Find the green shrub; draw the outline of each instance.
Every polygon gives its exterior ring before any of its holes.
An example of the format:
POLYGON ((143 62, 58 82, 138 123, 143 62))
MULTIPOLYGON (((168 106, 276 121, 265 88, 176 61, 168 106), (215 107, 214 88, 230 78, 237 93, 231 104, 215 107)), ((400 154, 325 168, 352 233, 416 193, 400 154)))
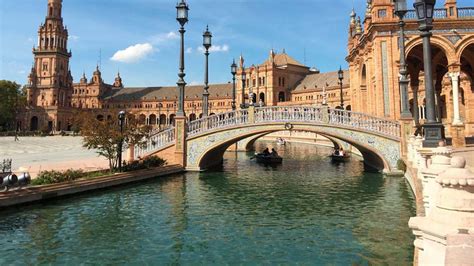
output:
POLYGON ((70 170, 62 171, 54 171, 56 170, 48 171, 44 171, 40 172, 37 178, 32 180, 32 185, 40 185, 53 184, 72 181, 81 178, 85 176, 84 172, 81 170, 76 170, 68 169, 70 170))
POLYGON ((405 172, 406 172, 407 168, 407 167, 405 163, 402 159, 399 159, 397 162, 397 169, 402 171, 405 172))
POLYGON ((134 161, 130 163, 126 164, 126 162, 123 167, 123 171, 126 172, 139 170, 152 168, 155 167, 159 167, 165 165, 166 161, 165 160, 161 158, 156 156, 151 156, 153 157, 148 157, 145 159, 141 161, 134 161))

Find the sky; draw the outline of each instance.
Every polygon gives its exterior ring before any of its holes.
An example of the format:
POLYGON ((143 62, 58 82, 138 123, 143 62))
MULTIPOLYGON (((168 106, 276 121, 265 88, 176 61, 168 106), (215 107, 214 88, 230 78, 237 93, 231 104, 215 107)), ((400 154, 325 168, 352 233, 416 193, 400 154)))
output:
MULTIPOLYGON (((362 17, 365 12, 366 0, 187 0, 190 10, 185 36, 185 79, 188 84, 203 84, 205 56, 202 49, 202 34, 208 24, 213 36, 213 45, 209 59, 209 83, 225 83, 231 81, 230 64, 242 54, 246 65, 261 64, 267 59, 272 47, 277 53, 285 49, 286 53, 308 66, 318 68, 323 72, 346 68, 347 40, 349 17, 352 7, 362 17)), ((111 84, 119 70, 125 87, 156 86, 171 86, 176 84, 177 79, 179 52, 179 26, 176 20, 176 0, 63 0, 63 18, 69 32, 68 47, 72 50, 71 66, 74 82, 78 82, 84 72, 89 79, 99 63, 104 81, 111 84)), ((15 81, 20 84, 25 84, 33 61, 32 48, 37 42, 37 29, 46 17, 47 0, 0 0, 0 78, 15 81)), ((458 0, 458 6, 473 6, 472 0, 458 0)), ((445 1, 438 1, 439 6, 445 1)))

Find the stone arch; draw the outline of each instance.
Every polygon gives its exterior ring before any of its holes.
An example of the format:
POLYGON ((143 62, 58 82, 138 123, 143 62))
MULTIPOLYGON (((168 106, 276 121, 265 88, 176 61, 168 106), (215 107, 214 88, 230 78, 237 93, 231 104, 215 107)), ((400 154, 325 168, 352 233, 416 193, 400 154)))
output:
MULTIPOLYGON (((456 50, 452 43, 443 37, 435 35, 433 35, 430 40, 430 43, 435 46, 436 46, 443 51, 446 56, 448 61, 448 65, 455 64, 457 61, 456 54, 456 50)), ((419 35, 417 37, 410 40, 406 43, 406 53, 408 56, 413 49, 419 45, 422 45, 422 39, 419 35)))
POLYGON ((166 125, 166 116, 165 114, 161 114, 159 117, 159 125, 161 126, 166 125))
POLYGON ((360 81, 361 80, 360 84, 360 88, 361 90, 366 88, 367 84, 367 69, 365 63, 362 67, 360 75, 361 75, 360 81))
POLYGON ((170 114, 169 117, 169 125, 173 125, 173 127, 175 123, 175 119, 176 115, 174 114, 170 114))
POLYGON ((97 115, 96 119, 99 121, 104 121, 104 116, 100 114, 98 115, 97 115))
POLYGON ((278 102, 285 102, 286 100, 286 96, 284 91, 280 91, 278 94, 278 102))
POLYGON ((138 122, 140 125, 144 125, 146 122, 146 115, 144 114, 140 114, 138 118, 138 122))
POLYGON ((39 128, 39 120, 37 116, 33 116, 30 121, 30 130, 33 131, 37 131, 39 128))
MULTIPOLYGON (((312 132, 349 143, 360 151, 366 164, 376 169, 388 172, 395 171, 400 152, 400 144, 399 140, 389 139, 386 137, 375 134, 371 134, 356 130, 321 125, 301 123, 295 123, 293 130, 312 132)), ((256 125, 239 127, 205 134, 188 139, 188 170, 200 170, 210 167, 214 164, 222 161, 222 156, 227 148, 239 141, 254 136, 262 135, 284 130, 284 124, 278 123, 273 123, 270 125, 256 125)))
POLYGON ((189 121, 193 121, 196 120, 196 115, 197 114, 193 113, 189 115, 189 121))
POLYGON ((149 117, 149 124, 152 125, 156 125, 157 123, 157 118, 155 114, 151 114, 149 117))
POLYGON ((456 49, 456 58, 458 62, 461 62, 461 59, 464 52, 470 45, 474 45, 474 35, 470 35, 462 40, 457 46, 456 49))
POLYGON ((265 103, 265 93, 263 92, 262 91, 259 95, 259 101, 261 101, 261 102, 265 103))

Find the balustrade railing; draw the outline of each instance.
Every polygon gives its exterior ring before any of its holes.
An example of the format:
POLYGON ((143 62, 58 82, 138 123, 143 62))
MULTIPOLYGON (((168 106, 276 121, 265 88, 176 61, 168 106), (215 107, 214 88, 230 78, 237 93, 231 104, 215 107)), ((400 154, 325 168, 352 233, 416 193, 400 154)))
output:
POLYGON ((138 158, 145 154, 158 150, 174 143, 175 141, 175 131, 174 127, 170 128, 154 134, 150 134, 146 141, 143 145, 136 145, 134 148, 134 158, 138 158))
POLYGON ((397 122, 376 117, 361 113, 353 112, 342 110, 334 109, 330 109, 330 114, 329 116, 330 124, 345 126, 351 128, 355 128, 373 132, 394 137, 400 137, 400 126, 397 122))
MULTIPOLYGON (((254 123, 279 122, 289 123, 294 122, 302 122, 333 125, 377 133, 382 135, 400 138, 400 125, 395 121, 388 120, 360 113, 343 110, 306 106, 297 107, 293 106, 275 106, 267 107, 255 108, 254 119, 254 123)), ((187 123, 187 136, 190 137, 220 129, 223 129, 234 126, 249 124, 249 116, 248 109, 244 109, 235 111, 213 115, 193 121, 187 123)), ((135 158, 163 148, 174 143, 175 139, 175 130, 174 127, 160 132, 151 134, 144 145, 139 145, 135 146, 135 158)))
POLYGON ((266 122, 290 122, 294 121, 311 122, 322 122, 323 117, 322 115, 321 108, 315 107, 293 107, 289 106, 287 107, 265 107, 256 109, 255 118, 255 123, 266 122))
POLYGON ((458 18, 474 18, 474 7, 466 7, 462 8, 458 8, 457 11, 458 18))
POLYGON ((248 123, 248 110, 246 109, 241 110, 233 111, 225 113, 212 115, 207 117, 196 120, 188 123, 188 133, 187 135, 191 137, 200 134, 208 132, 215 129, 225 128, 231 126, 240 125, 248 123))
MULTIPOLYGON (((439 9, 435 9, 434 11, 433 18, 436 19, 446 19, 447 17, 447 10, 443 8, 439 9)), ((405 15, 404 20, 417 20, 416 10, 408 10, 406 14, 405 15)))

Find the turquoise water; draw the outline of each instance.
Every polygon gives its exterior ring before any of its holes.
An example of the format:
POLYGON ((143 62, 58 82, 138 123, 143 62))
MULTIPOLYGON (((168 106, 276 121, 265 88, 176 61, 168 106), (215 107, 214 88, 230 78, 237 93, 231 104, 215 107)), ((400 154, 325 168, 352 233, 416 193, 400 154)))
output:
POLYGON ((380 174, 364 173, 362 164, 355 160, 345 164, 333 165, 327 156, 331 149, 299 144, 291 144, 278 151, 284 158, 284 164, 275 168, 258 165, 249 159, 252 154, 238 153, 226 153, 223 168, 201 173, 190 173, 86 195, 0 212, 0 265, 47 264, 75 265, 80 264, 108 265, 167 264, 325 264, 410 264, 412 260, 412 236, 407 225, 409 217, 415 215, 414 201, 408 186, 402 178, 385 178, 380 174))

